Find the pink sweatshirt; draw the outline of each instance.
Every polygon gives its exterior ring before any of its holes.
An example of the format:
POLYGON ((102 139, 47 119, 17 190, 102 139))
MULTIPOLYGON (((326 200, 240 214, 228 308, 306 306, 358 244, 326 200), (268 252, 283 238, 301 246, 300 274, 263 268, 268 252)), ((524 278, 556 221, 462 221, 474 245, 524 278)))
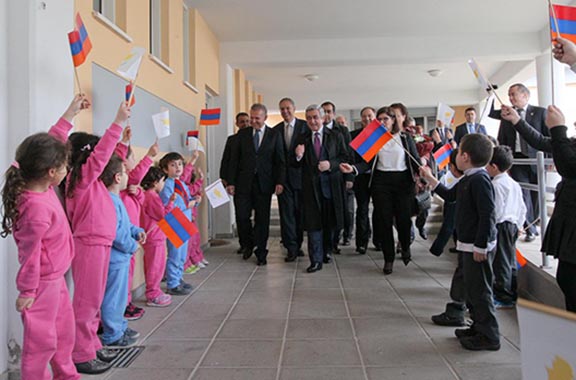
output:
POLYGON ((20 297, 36 297, 40 280, 50 280, 62 277, 69 268, 74 254, 74 245, 71 231, 63 207, 52 187, 43 193, 25 191, 21 194, 18 204, 19 216, 16 222, 13 235, 18 248, 18 258, 21 266, 16 279, 17 288, 20 293, 20 297))
MULTIPOLYGON (((140 226, 140 219, 141 209, 144 202, 144 192, 139 186, 135 194, 130 194, 127 189, 120 192, 120 196, 126 208, 131 223, 136 226, 140 226)), ((128 185, 134 185, 138 186, 146 174, 153 163, 152 158, 145 156, 132 171, 129 172, 128 185)))
POLYGON ((179 179, 183 182, 186 183, 190 183, 192 176, 195 171, 195 168, 193 164, 189 163, 184 166, 183 172, 179 179))
POLYGON ((165 207, 158 193, 156 193, 152 188, 144 192, 145 201, 142 208, 141 219, 141 225, 147 233, 147 243, 160 243, 166 240, 166 236, 158 226, 157 223, 165 217, 165 215, 172 211, 174 207, 173 202, 169 202, 165 207))
POLYGON ((78 181, 73 198, 66 198, 66 208, 72 227, 74 238, 78 239, 87 245, 111 245, 116 235, 116 212, 108 190, 99 178, 113 153, 122 132, 122 126, 113 123, 106 131, 81 169, 83 177, 78 181))

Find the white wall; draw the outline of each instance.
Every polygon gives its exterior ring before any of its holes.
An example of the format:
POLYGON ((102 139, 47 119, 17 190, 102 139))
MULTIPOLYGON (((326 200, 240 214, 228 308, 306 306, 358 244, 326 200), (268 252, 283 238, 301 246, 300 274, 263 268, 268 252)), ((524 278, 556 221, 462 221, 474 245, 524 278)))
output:
MULTIPOLYGON (((47 130, 63 112, 73 96, 73 69, 67 39, 67 32, 72 31, 73 15, 73 2, 68 0, 41 0, 20 1, 0 0, 0 23, 3 29, 0 35, 0 83, 6 83, 6 86, 0 86, 0 139, 2 143, 0 157, 0 171, 4 171, 12 160, 17 146, 29 134, 47 130)), ((0 305, 3 311, 0 315, 0 374, 8 367, 10 356, 6 348, 9 341, 14 338, 21 346, 22 336, 22 329, 20 317, 15 311, 14 304, 17 294, 15 286, 15 277, 19 267, 15 245, 12 238, 0 239, 0 305)))

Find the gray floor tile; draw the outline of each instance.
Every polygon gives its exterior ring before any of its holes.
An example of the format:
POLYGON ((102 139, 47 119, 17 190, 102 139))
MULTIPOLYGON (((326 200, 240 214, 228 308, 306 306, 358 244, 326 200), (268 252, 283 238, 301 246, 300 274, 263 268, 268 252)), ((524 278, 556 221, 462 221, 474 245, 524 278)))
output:
POLYGON ((218 339, 282 339, 284 332, 286 323, 286 319, 230 319, 225 324, 218 337, 218 339))
POLYGON ((177 312, 171 316, 171 319, 178 320, 190 320, 194 319, 213 320, 223 320, 229 311, 232 305, 230 304, 204 304, 191 302, 193 303, 185 303, 177 312))
POLYGON ((216 319, 208 320, 185 320, 169 319, 162 324, 150 337, 149 340, 180 340, 203 339, 210 339, 213 337, 221 323, 221 321, 216 319))
POLYGON ((255 339, 251 341, 238 341, 216 340, 201 364, 202 367, 239 367, 262 368, 277 368, 282 342, 281 340, 265 341, 255 339))
POLYGON ((403 336, 422 337, 424 334, 416 323, 412 321, 409 317, 403 318, 395 318, 386 317, 382 318, 357 318, 353 320, 357 337, 360 338, 380 337, 388 340, 402 339, 403 336))
POLYGON ((361 368, 338 367, 339 368, 283 368, 281 373, 280 380, 347 380, 364 380, 365 378, 364 374, 361 368))
POLYGON ((360 365, 360 360, 354 340, 318 340, 286 341, 283 365, 285 367, 331 366, 329 365, 348 366, 360 365))
POLYGON ((292 303, 290 314, 290 319, 316 319, 339 318, 346 318, 347 314, 344 302, 342 301, 334 301, 318 303, 310 302, 295 302, 292 303))
POLYGON ((340 339, 344 338, 349 339, 353 338, 352 328, 351 328, 349 319, 290 319, 288 323, 287 339, 340 339))
MULTIPOLYGON (((130 367, 125 369, 115 369, 113 374, 107 379, 112 380, 156 380, 160 379, 173 380, 187 380, 193 369, 171 369, 169 368, 165 369, 149 368, 143 369, 130 367)), ((89 376, 85 376, 85 378, 92 380, 98 379, 98 377, 89 376)))
POLYGON ((200 368, 196 373, 192 380, 271 380, 275 379, 277 370, 274 368, 267 369, 267 368, 206 368, 200 368))
POLYGON ((367 368, 368 378, 371 380, 457 380, 458 378, 451 372, 447 366, 423 367, 415 367, 412 366, 408 367, 398 367, 376 368, 367 368))
POLYGON ((297 278, 295 287, 298 289, 306 289, 329 288, 333 288, 340 289, 340 285, 338 279, 335 277, 331 277, 323 276, 325 277, 313 276, 309 276, 305 277, 301 277, 297 278))
POLYGON ((417 363, 421 366, 442 366, 443 362, 430 342, 425 337, 419 337, 405 336, 400 338, 391 339, 377 338, 365 338, 359 339, 360 350, 367 365, 388 367, 389 366, 409 366, 417 363))
POLYGON ((493 365, 471 366, 461 366, 459 365, 455 366, 456 371, 463 379, 470 380, 522 380, 522 372, 520 367, 516 365, 499 365, 491 364, 493 365))
POLYGON ((138 356, 135 361, 131 364, 130 368, 165 369, 190 368, 194 368, 208 345, 209 341, 184 341, 178 342, 166 340, 162 341, 148 342, 145 344, 146 348, 143 353, 138 356))
POLYGON ((286 319, 288 308, 288 302, 273 301, 275 302, 247 303, 238 303, 230 316, 230 319, 286 319))

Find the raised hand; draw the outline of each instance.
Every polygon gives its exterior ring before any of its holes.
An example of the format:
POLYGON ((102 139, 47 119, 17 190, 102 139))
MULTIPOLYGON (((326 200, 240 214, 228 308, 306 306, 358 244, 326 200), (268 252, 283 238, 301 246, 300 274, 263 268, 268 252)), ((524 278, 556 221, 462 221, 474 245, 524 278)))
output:
POLYGON ((127 125, 122 134, 122 139, 121 141, 125 144, 129 144, 130 140, 131 140, 132 134, 131 126, 129 125, 127 125))
POLYGON ((147 156, 151 158, 153 158, 158 155, 159 151, 159 149, 158 140, 156 139, 155 141, 150 147, 147 153, 147 156))
POLYGON ((550 129, 552 129, 558 126, 562 126, 565 125, 565 118, 561 110, 557 107, 553 105, 550 105, 547 109, 546 119, 545 120, 546 126, 550 129))
POLYGON ((131 111, 127 101, 122 101, 117 112, 116 119, 115 117, 114 123, 120 125, 124 124, 128 119, 130 117, 131 111))
POLYGON ((565 63, 571 66, 576 63, 576 45, 571 41, 567 39, 560 37, 556 37, 553 41, 553 47, 552 51, 555 59, 556 59, 560 62, 565 63))
POLYGON ((70 122, 72 122, 74 118, 81 110, 88 109, 91 105, 90 103, 84 94, 77 94, 73 99, 67 109, 61 117, 70 122))

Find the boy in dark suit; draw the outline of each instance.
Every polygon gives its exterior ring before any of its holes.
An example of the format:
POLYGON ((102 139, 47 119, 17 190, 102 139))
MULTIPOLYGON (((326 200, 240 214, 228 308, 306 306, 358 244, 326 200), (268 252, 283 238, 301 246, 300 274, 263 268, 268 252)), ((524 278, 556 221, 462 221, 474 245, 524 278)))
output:
POLYGON ((465 173, 458 184, 451 189, 444 188, 432 174, 429 168, 424 167, 420 168, 420 174, 428 180, 435 192, 446 201, 456 201, 457 248, 462 254, 464 285, 466 292, 466 301, 469 306, 472 325, 469 329, 457 329, 455 333, 464 348, 470 350, 500 350, 500 336, 493 303, 492 283, 493 281, 492 262, 496 245, 495 206, 495 195, 493 186, 485 167, 490 161, 493 151, 492 143, 486 136, 479 134, 470 134, 463 137, 456 158, 457 167, 465 173))

